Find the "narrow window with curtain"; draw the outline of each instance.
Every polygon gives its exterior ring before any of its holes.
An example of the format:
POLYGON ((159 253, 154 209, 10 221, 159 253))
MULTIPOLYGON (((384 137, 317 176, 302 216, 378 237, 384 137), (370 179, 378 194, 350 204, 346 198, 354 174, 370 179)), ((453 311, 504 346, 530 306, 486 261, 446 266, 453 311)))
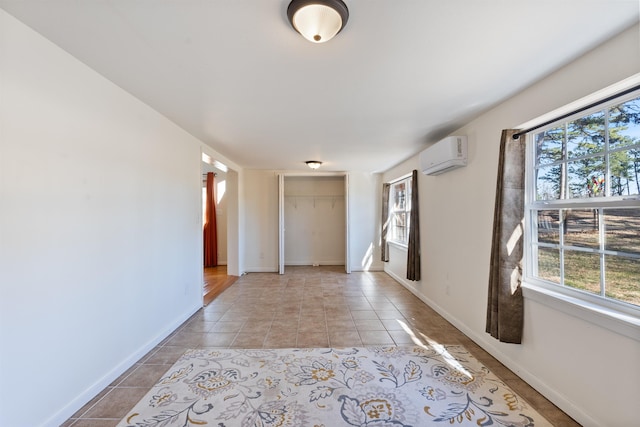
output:
POLYGON ((420 236, 418 192, 418 170, 413 170, 411 175, 383 185, 382 208, 382 261, 389 262, 389 241, 399 247, 406 248, 407 252, 406 275, 407 279, 414 281, 421 280, 420 236))
POLYGON ((381 261, 385 262, 389 262, 389 251, 388 246, 387 237, 389 226, 390 219, 389 214, 389 201, 390 189, 391 185, 388 183, 383 183, 382 202, 382 206, 381 229, 381 261))

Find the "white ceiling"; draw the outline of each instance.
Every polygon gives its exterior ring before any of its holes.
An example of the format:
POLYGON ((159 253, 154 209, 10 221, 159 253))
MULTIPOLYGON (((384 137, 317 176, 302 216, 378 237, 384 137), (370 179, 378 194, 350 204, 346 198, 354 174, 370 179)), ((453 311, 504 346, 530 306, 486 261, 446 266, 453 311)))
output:
POLYGON ((639 1, 631 0, 345 0, 351 13, 346 27, 335 39, 323 44, 311 44, 293 30, 286 19, 287 0, 0 0, 0 7, 158 111, 244 168, 303 170, 305 160, 316 159, 324 162, 323 171, 382 171, 411 156, 499 102, 511 96, 638 21, 639 1))

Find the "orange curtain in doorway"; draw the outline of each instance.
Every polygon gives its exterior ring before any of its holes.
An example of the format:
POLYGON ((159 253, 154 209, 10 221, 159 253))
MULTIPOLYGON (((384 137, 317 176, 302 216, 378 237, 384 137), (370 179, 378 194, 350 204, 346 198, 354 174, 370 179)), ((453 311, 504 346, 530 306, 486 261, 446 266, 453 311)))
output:
POLYGON ((204 267, 213 267, 217 266, 217 234, 216 215, 215 198, 214 173, 207 173, 206 188, 205 220, 203 229, 204 239, 204 267))

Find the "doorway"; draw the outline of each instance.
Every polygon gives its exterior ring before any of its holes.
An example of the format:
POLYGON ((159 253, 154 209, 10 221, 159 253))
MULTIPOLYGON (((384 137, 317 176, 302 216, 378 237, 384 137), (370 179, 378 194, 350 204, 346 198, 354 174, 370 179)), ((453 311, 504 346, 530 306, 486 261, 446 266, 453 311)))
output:
POLYGON ((279 273, 284 274, 285 266, 297 266, 344 265, 345 272, 350 273, 348 257, 348 176, 343 173, 315 174, 280 174, 279 182, 279 273))
POLYGON ((235 211, 234 200, 237 200, 237 195, 232 192, 236 186, 232 184, 237 174, 229 169, 222 163, 213 159, 203 152, 201 165, 202 179, 202 213, 203 235, 203 255, 206 250, 204 240, 204 228, 207 223, 206 213, 207 197, 207 174, 214 173, 212 191, 212 209, 213 217, 211 222, 215 224, 215 247, 209 250, 209 256, 203 256, 201 260, 203 268, 203 305, 206 305, 238 279, 238 275, 234 274, 238 267, 234 263, 233 250, 235 246, 231 241, 235 236, 233 232, 229 233, 230 228, 235 222, 230 217, 235 211), (212 250, 216 254, 211 256, 212 250))

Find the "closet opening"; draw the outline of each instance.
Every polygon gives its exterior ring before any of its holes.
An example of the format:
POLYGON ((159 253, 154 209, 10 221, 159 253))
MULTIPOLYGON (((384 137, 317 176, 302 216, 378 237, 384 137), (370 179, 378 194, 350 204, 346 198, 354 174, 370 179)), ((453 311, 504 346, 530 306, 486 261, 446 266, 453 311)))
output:
POLYGON ((350 273, 348 258, 348 180, 347 174, 303 174, 280 174, 279 182, 279 273, 284 274, 285 266, 316 266, 325 265, 342 266, 346 272, 350 273))

